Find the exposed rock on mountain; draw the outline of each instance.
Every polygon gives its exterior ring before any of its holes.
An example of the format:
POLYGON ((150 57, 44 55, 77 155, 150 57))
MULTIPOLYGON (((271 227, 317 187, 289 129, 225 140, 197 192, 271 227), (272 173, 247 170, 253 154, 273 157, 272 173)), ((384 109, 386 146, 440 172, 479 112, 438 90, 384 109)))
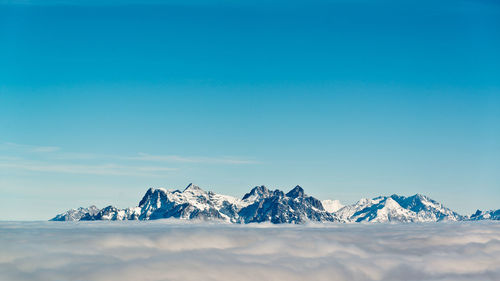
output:
POLYGON ((145 220, 167 218, 195 219, 210 220, 222 220, 230 222, 236 222, 238 218, 237 213, 239 200, 233 197, 205 191, 190 183, 183 191, 176 190, 154 189, 150 188, 139 203, 140 213, 138 219, 145 220))
POLYGON ((441 204, 423 195, 417 194, 409 197, 394 195, 377 197, 373 199, 362 199, 353 205, 346 206, 340 209, 335 213, 339 220, 346 222, 421 222, 444 221, 454 221, 463 220, 462 216, 445 207, 441 204))
POLYGON ((496 210, 484 211, 477 210, 469 219, 470 220, 500 220, 500 209, 496 210))
POLYGON ((470 220, 500 220, 500 210, 483 212, 478 210, 472 217, 464 217, 423 195, 418 194, 408 197, 396 195, 378 197, 371 199, 362 199, 352 205, 343 206, 338 200, 327 200, 321 201, 304 193, 303 187, 297 186, 285 194, 282 190, 270 190, 264 186, 255 187, 240 199, 204 190, 190 183, 183 191, 150 188, 140 201, 138 206, 133 208, 121 209, 111 206, 100 209, 94 206, 70 210, 53 218, 52 221, 119 220, 149 220, 169 218, 224 221, 230 223, 256 223, 260 222, 283 223, 330 222, 430 222, 470 220))
POLYGON ((335 217, 331 214, 325 211, 320 201, 313 197, 306 195, 301 187, 297 186, 285 194, 279 190, 270 191, 266 188, 262 186, 256 187, 249 193, 244 196, 242 200, 253 200, 253 202, 244 207, 238 212, 241 222, 247 223, 256 222, 264 222, 268 221, 274 223, 303 223, 308 221, 319 222, 327 221, 331 222, 335 221, 335 217))
POLYGON ((78 221, 82 219, 82 217, 88 216, 92 216, 96 215, 100 211, 96 206, 92 205, 91 207, 85 208, 81 207, 77 209, 73 209, 69 210, 65 213, 59 214, 51 220, 54 221, 78 221))
POLYGON ((100 211, 94 206, 87 209, 81 208, 77 210, 71 210, 52 219, 53 220, 149 220, 167 218, 210 220, 220 220, 233 223, 263 222, 268 221, 274 223, 303 223, 309 221, 321 222, 326 221, 335 221, 335 216, 326 211, 318 199, 306 195, 301 187, 297 186, 285 194, 279 190, 270 191, 264 186, 258 186, 254 188, 241 199, 206 191, 190 183, 183 191, 177 190, 154 189, 150 188, 140 201, 138 207, 133 208, 121 209, 111 206, 106 207, 100 211))

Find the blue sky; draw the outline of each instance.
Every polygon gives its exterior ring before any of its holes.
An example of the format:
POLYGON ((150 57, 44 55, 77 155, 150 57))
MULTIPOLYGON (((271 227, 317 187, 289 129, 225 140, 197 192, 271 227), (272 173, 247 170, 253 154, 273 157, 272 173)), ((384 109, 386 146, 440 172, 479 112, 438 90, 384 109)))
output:
POLYGON ((124 207, 136 205, 148 187, 182 188, 191 182, 216 192, 240 196, 257 184, 288 190, 299 183, 310 194, 322 199, 338 199, 351 204, 361 198, 395 193, 405 195, 423 193, 464 214, 483 209, 500 208, 500 74, 500 4, 493 1, 314 1, 304 4, 299 1, 258 2, 233 4, 228 1, 149 1, 144 4, 127 1, 0 1, 0 219, 47 219, 65 209, 93 204, 124 207))

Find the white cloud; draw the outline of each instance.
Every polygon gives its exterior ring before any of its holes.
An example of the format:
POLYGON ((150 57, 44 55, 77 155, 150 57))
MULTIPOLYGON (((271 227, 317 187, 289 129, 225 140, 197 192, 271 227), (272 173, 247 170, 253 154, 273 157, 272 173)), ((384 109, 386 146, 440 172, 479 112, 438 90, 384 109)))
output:
POLYGON ((152 155, 144 153, 140 153, 136 156, 130 157, 127 158, 131 160, 150 161, 168 162, 189 163, 197 163, 220 164, 257 164, 258 162, 251 160, 240 159, 231 157, 189 157, 174 155, 152 155))
POLYGON ((11 150, 11 149, 24 151, 29 152, 44 153, 48 153, 55 152, 60 150, 60 147, 54 146, 46 146, 30 145, 14 143, 11 142, 7 142, 0 145, 0 149, 1 148, 5 150, 11 150))
POLYGON ((0 155, 0 168, 36 172, 66 173, 75 174, 79 174, 127 176, 165 176, 164 172, 178 170, 178 167, 165 167, 166 163, 175 164, 185 163, 198 164, 223 164, 227 165, 254 164, 258 162, 230 157, 187 157, 176 155, 155 155, 140 153, 134 156, 122 156, 107 154, 64 152, 58 146, 38 146, 5 142, 0 144, 0 150, 7 152, 7 155, 0 155))
POLYGON ((155 155, 144 153, 137 153, 137 155, 131 156, 122 156, 107 154, 85 153, 66 152, 62 151, 60 147, 54 146, 41 146, 21 144, 6 142, 0 145, 0 149, 28 153, 51 153, 48 157, 51 159, 68 160, 87 160, 98 159, 121 160, 143 161, 156 162, 194 163, 217 164, 258 164, 259 162, 252 160, 226 156, 218 157, 186 156, 174 155, 155 155), (56 153, 52 153, 50 152, 58 152, 56 153))
POLYGON ((176 170, 175 168, 156 166, 128 166, 112 164, 104 164, 86 165, 63 163, 65 164, 58 164, 46 162, 32 161, 21 160, 17 161, 0 162, 0 168, 40 172, 48 172, 59 173, 80 174, 102 175, 129 176, 157 176, 161 174, 156 174, 153 172, 163 172, 176 170))
POLYGON ((167 221, 139 222, 52 223, 46 222, 28 223, 0 222, 0 276, 6 280, 122 280, 283 280, 486 280, 500 280, 500 224, 492 222, 484 223, 451 223, 378 225, 313 225, 309 226, 233 225, 182 223, 167 221))

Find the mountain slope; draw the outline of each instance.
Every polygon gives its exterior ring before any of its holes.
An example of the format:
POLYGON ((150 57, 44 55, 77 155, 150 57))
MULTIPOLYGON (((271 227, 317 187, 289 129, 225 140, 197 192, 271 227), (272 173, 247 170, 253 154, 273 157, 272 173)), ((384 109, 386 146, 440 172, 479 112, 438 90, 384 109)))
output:
POLYGON ((470 216, 469 220, 500 220, 500 209, 496 210, 484 211, 477 210, 476 213, 470 216))
POLYGON ((156 189, 150 188, 140 201, 138 207, 133 208, 121 209, 111 206, 99 210, 95 206, 90 209, 81 208, 77 210, 72 210, 56 216, 53 220, 140 220, 150 220, 168 218, 210 220, 217 220, 235 223, 267 222, 278 223, 303 223, 309 221, 321 222, 326 221, 335 221, 335 217, 324 209, 320 201, 313 197, 306 195, 301 187, 297 186, 288 193, 278 190, 271 191, 264 186, 255 187, 241 199, 206 191, 190 183, 183 191, 177 190, 156 189))
POLYGON ((445 207, 441 204, 423 195, 418 194, 408 197, 396 195, 375 197, 374 199, 362 199, 355 204, 341 208, 335 214, 340 221, 347 222, 421 222, 444 221, 454 221, 463 220, 462 216, 445 207))
POLYGON ((333 213, 344 207, 344 205, 338 200, 332 200, 326 199, 328 200, 322 200, 321 202, 325 210, 330 213, 333 213))
POLYGON ((244 207, 238 212, 239 216, 244 223, 261 222, 284 223, 302 223, 310 221, 317 222, 331 222, 335 221, 335 217, 331 214, 325 211, 320 201, 313 197, 306 195, 301 187, 297 186, 285 194, 279 190, 271 191, 262 186, 255 188, 249 193, 244 196, 242 200, 253 200, 253 202, 244 207))
POLYGON ((85 208, 81 207, 77 209, 73 209, 69 210, 64 213, 56 215, 55 217, 50 220, 52 221, 77 221, 81 220, 82 217, 89 216, 93 216, 97 214, 100 210, 94 205, 91 206, 87 208, 85 208))
POLYGON ((122 220, 151 220, 168 218, 224 221, 230 223, 257 223, 261 222, 282 223, 329 222, 428 222, 474 220, 500 220, 500 210, 483 212, 479 211, 469 217, 462 216, 426 196, 418 194, 408 197, 396 195, 386 196, 381 196, 371 199, 361 199, 355 204, 344 206, 337 200, 327 200, 321 201, 311 196, 306 195, 302 187, 296 186, 286 194, 280 190, 270 190, 264 186, 255 187, 240 199, 230 196, 217 194, 213 192, 204 190, 190 183, 183 191, 177 190, 168 190, 161 188, 149 188, 136 207, 121 209, 112 206, 108 206, 102 209, 95 207, 72 209, 51 219, 55 221, 122 220))
POLYGON ((213 219, 231 222, 236 222, 237 218, 237 209, 239 200, 230 196, 216 194, 212 192, 208 192, 203 190, 197 186, 190 184, 182 191, 176 190, 172 191, 163 189, 154 189, 150 188, 139 203, 139 207, 142 211, 138 219, 145 220, 167 218, 196 219, 212 220, 213 219))

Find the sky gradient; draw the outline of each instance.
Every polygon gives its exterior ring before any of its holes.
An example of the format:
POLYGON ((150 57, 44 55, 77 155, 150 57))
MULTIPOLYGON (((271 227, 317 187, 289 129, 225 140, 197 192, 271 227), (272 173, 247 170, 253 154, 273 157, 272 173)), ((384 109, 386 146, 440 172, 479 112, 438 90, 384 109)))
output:
POLYGON ((170 2, 96 1, 0 1, 0 219, 24 220, 47 219, 67 209, 95 204, 101 207, 111 204, 121 207, 135 206, 148 187, 184 188, 191 181, 205 189, 240 197, 256 184, 287 190, 298 184, 304 187, 307 193, 322 199, 339 199, 345 204, 380 195, 423 193, 464 215, 478 209, 499 209, 500 205, 500 23, 500 4, 495 1, 411 1, 312 1, 305 5, 297 1, 258 2, 234 4, 224 1, 174 1, 170 2))

